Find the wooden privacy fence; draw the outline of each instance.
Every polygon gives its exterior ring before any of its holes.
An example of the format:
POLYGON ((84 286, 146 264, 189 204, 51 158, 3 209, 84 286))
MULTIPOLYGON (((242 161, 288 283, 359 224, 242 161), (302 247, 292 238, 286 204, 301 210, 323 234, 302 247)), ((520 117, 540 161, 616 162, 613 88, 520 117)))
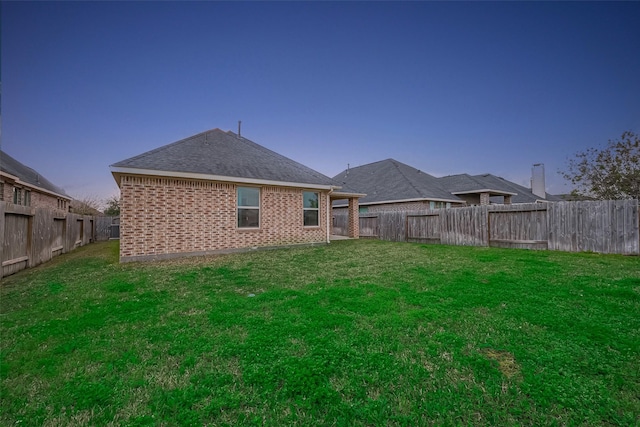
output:
MULTIPOLYGON (((420 211, 366 213, 360 214, 360 227, 361 237, 375 237, 385 240, 459 245, 556 250, 574 252, 587 251, 636 255, 640 254, 639 212, 637 200, 566 202, 508 205, 496 205, 420 211)), ((346 214, 334 211, 334 224, 340 224, 346 214)), ((334 234, 339 231, 334 226, 334 234)))
POLYGON ((80 246, 99 240, 105 240, 109 238, 109 227, 112 220, 108 217, 86 216, 58 211, 50 209, 27 207, 0 201, 0 236, 2 240, 0 247, 0 278, 7 276, 21 270, 35 266, 50 260, 55 256, 68 252, 80 246))

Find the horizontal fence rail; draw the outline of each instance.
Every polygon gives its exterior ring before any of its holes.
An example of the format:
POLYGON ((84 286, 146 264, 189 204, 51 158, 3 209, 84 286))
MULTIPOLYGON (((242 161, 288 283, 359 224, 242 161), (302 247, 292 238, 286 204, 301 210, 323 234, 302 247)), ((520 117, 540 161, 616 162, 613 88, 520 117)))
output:
MULTIPOLYGON (((478 206, 471 207, 417 211, 360 213, 360 227, 361 237, 376 237, 383 240, 441 244, 532 249, 545 249, 575 252, 586 251, 633 255, 640 255, 639 209, 637 200, 617 200, 613 201, 590 201, 478 206)), ((347 213, 334 210, 334 234, 342 234, 342 228, 336 228, 335 224, 346 224, 347 213)))
POLYGON ((0 201, 0 236, 2 240, 0 247, 0 278, 51 260, 55 256, 68 252, 80 246, 99 240, 105 240, 109 238, 110 217, 99 217, 80 215, 44 208, 27 207, 0 201))

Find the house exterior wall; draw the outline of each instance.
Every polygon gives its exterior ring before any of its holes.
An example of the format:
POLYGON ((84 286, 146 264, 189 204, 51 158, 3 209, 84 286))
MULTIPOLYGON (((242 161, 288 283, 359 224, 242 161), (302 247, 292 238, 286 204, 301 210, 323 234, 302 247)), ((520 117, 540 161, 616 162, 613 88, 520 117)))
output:
POLYGON ((464 200, 467 204, 469 206, 473 206, 480 205, 481 203, 481 198, 480 194, 474 193, 470 194, 457 194, 457 197, 464 200))
MULTIPOLYGON (((327 220, 326 216, 328 193, 317 190, 305 190, 319 192, 319 227, 305 227, 303 223, 303 188, 295 188, 271 186, 260 186, 260 227, 256 229, 237 228, 237 184, 222 182, 124 175, 120 183, 121 197, 120 260, 125 261, 194 254, 213 253, 248 248, 326 242, 327 236, 327 220)), ((252 186, 247 184, 239 184, 244 187, 252 186)))
POLYGON ((68 207, 69 199, 59 197, 43 192, 39 191, 37 187, 28 186, 28 185, 17 184, 11 179, 4 177, 0 180, 1 200, 11 203, 14 201, 14 188, 19 188, 21 192, 21 205, 25 205, 25 191, 30 191, 28 207, 56 209, 67 211, 68 207))

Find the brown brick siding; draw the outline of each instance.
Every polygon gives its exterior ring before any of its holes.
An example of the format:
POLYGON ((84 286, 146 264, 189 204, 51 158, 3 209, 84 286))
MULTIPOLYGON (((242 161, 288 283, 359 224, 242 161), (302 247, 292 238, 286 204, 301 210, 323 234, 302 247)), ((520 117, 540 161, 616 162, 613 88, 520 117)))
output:
POLYGON ((236 196, 237 185, 232 183, 134 176, 123 176, 121 182, 121 207, 120 252, 121 258, 154 256, 158 255, 209 252, 245 248, 321 242, 326 241, 326 215, 327 193, 320 192, 319 227, 303 227, 303 189, 269 186, 261 187, 260 227, 256 229, 237 229, 236 196))
MULTIPOLYGON (((30 191, 30 202, 29 206, 39 208, 43 208, 58 209, 58 197, 39 192, 36 188, 18 185, 22 192, 22 200, 21 204, 24 205, 25 191, 30 191)), ((16 187, 14 180, 4 180, 2 183, 3 200, 12 204, 14 199, 13 192, 15 185, 16 187)), ((68 205, 68 201, 65 200, 65 205, 68 205)))

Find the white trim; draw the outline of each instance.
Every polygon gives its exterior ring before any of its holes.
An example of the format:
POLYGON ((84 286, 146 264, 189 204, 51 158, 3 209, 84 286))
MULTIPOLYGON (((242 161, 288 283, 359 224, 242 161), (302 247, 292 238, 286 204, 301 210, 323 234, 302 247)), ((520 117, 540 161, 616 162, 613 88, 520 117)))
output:
POLYGON ((515 196, 519 194, 517 193, 509 192, 498 190, 484 189, 480 189, 482 190, 461 191, 457 192, 453 192, 451 193, 455 195, 470 194, 491 193, 495 195, 510 195, 515 196))
MULTIPOLYGON (((368 194, 362 193, 353 193, 337 191, 335 192, 331 192, 334 200, 342 200, 350 198, 362 198, 366 196, 368 194)), ((340 188, 338 187, 333 187, 336 188, 340 188)))
POLYGON ((164 177, 194 179, 227 182, 244 184, 280 186, 300 188, 305 188, 323 190, 329 190, 335 188, 342 188, 331 185, 326 185, 303 183, 289 182, 249 178, 224 176, 189 172, 179 172, 132 168, 110 166, 113 175, 120 174, 147 175, 164 177))
POLYGON ((320 223, 320 217, 321 219, 320 212, 321 192, 315 191, 308 191, 304 190, 302 191, 303 195, 303 228, 317 228, 321 226, 320 223), (317 195, 318 203, 318 207, 316 208, 306 208, 304 205, 305 202, 304 197, 304 193, 312 193, 317 195), (304 215, 306 211, 317 211, 318 215, 318 224, 314 225, 305 225, 304 222, 304 215))
POLYGON ((261 209, 262 201, 262 190, 260 187, 250 186, 237 186, 235 191, 236 195, 236 219, 235 217, 236 225, 236 230, 257 230, 261 229, 262 219, 261 217, 262 213, 262 207, 261 209), (240 206, 239 203, 240 202, 239 193, 240 188, 248 188, 257 189, 259 193, 259 197, 258 206, 240 206), (258 227, 240 227, 239 222, 239 209, 243 209, 250 210, 248 209, 258 210, 258 227))
POLYGON ((60 194, 32 184, 23 181, 18 177, 0 170, 0 175, 4 176, 13 181, 17 184, 24 187, 28 187, 42 193, 44 193, 65 199, 69 201, 73 199, 69 196, 60 194))

